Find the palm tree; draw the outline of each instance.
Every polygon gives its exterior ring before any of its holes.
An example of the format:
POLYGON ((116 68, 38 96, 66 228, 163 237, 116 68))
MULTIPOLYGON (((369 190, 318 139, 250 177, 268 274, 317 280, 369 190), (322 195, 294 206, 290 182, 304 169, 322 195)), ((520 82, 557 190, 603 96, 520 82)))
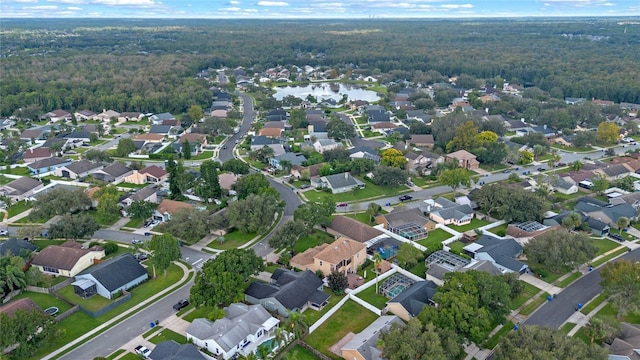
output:
POLYGON ((623 216, 624 217, 620 217, 617 221, 617 225, 619 229, 619 233, 621 234, 622 230, 625 228, 629 225, 629 220, 628 218, 623 216))
POLYGON ((62 149, 63 144, 61 143, 63 142, 53 142, 50 147, 50 151, 56 156, 59 154, 62 149))
POLYGON ((379 252, 376 252, 373 257, 374 263, 374 271, 376 275, 376 293, 378 293, 378 284, 379 266, 383 259, 379 252))
POLYGON ((274 338, 278 345, 279 346, 286 344, 286 334, 284 330, 281 328, 279 327, 275 329, 274 334, 274 338))
POLYGON ((571 164, 571 169, 575 171, 579 171, 582 168, 583 164, 578 160, 577 160, 572 163, 571 164))
POLYGON ((259 345, 257 349, 256 350, 256 354, 259 359, 263 360, 267 360, 269 356, 270 352, 268 345, 264 344, 259 345))
POLYGON ((19 267, 14 264, 7 264, 2 271, 2 279, 6 287, 11 291, 22 288, 26 286, 26 275, 19 267))
POLYGON ((283 171, 285 174, 289 173, 290 170, 293 164, 292 165, 291 161, 285 159, 280 161, 280 166, 281 166, 283 171))
POLYGON ((297 311, 292 311, 289 315, 285 323, 285 326, 290 329, 293 333, 296 339, 300 339, 306 330, 307 326, 306 320, 303 314, 297 311))

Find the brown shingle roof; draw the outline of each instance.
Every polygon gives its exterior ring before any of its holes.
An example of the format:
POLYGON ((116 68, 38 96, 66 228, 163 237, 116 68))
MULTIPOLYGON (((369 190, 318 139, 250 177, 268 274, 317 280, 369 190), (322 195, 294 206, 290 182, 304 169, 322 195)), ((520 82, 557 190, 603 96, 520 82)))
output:
POLYGON ((44 266, 65 270, 71 270, 79 260, 82 257, 91 252, 88 250, 71 247, 53 245, 49 245, 36 255, 32 262, 33 265, 44 266))
POLYGON ((206 137, 207 136, 203 134, 193 133, 186 133, 179 138, 178 143, 182 143, 186 140, 190 142, 191 143, 199 143, 203 141, 206 137))
POLYGON ((336 264, 342 260, 353 257, 357 253, 366 248, 366 247, 363 243, 343 237, 340 238, 316 254, 315 258, 332 264, 336 264))
POLYGON ((192 209, 193 205, 186 203, 167 199, 163 199, 161 203, 159 205, 157 209, 160 213, 163 213, 174 214, 177 210, 185 208, 188 209, 192 209))
POLYGON ((146 134, 141 134, 137 135, 134 139, 136 140, 155 141, 159 141, 163 139, 165 137, 164 136, 160 134, 144 133, 146 134))
POLYGON ((25 151, 23 155, 23 159, 28 159, 44 157, 49 157, 53 156, 49 148, 45 148, 39 147, 40 148, 30 149, 25 151))
POLYGON ((159 167, 156 165, 152 165, 138 171, 141 174, 148 174, 156 178, 160 178, 166 175, 167 175, 167 173, 164 169, 159 167))
POLYGON ((328 228, 344 236, 359 242, 365 242, 378 236, 383 234, 382 232, 374 228, 364 224, 356 220, 340 215, 339 214, 331 223, 328 228))
POLYGON ((388 129, 395 128, 399 127, 397 125, 390 122, 381 122, 373 125, 373 128, 376 129, 388 129))
POLYGON ((0 307, 0 313, 5 314, 9 316, 13 316, 17 310, 22 310, 28 312, 32 310, 36 310, 43 313, 43 310, 29 298, 23 298, 21 299, 15 300, 1 306, 0 307))
POLYGON ((434 144, 434 139, 433 135, 429 134, 413 134, 410 139, 409 142, 415 144, 434 144))
POLYGON ((476 156, 465 150, 459 150, 457 151, 446 155, 446 157, 453 158, 461 160, 472 160, 476 159, 476 156))
POLYGON ((274 137, 280 137, 280 136, 283 131, 283 129, 277 128, 262 128, 259 133, 259 136, 274 137))
POLYGON ((219 183, 221 188, 228 190, 230 190, 232 185, 236 183, 238 178, 238 177, 233 174, 227 173, 223 173, 218 176, 219 183))
POLYGON ((324 243, 312 248, 310 248, 301 253, 297 254, 290 259, 290 264, 294 264, 298 265, 304 269, 306 266, 311 264, 314 262, 314 258, 318 253, 326 248, 329 244, 324 243))

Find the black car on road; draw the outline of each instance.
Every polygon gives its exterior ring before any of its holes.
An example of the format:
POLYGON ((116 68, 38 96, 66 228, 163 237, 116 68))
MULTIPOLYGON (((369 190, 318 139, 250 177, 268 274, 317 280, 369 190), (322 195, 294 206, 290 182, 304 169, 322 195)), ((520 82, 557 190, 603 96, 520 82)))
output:
POLYGON ((399 197, 399 200, 402 201, 407 201, 412 199, 413 197, 409 195, 403 195, 399 197))
POLYGON ((183 299, 181 300, 173 306, 173 309, 177 311, 178 311, 184 308, 189 305, 189 301, 187 299, 183 299))

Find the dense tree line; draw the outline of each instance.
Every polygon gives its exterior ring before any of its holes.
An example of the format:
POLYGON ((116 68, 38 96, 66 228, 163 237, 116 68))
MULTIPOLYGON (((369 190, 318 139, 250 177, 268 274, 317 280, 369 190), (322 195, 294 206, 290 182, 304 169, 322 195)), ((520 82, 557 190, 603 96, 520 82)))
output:
POLYGON ((640 36, 640 29, 630 26, 624 33, 615 20, 544 22, 526 20, 505 22, 492 20, 468 22, 446 21, 351 21, 339 23, 319 21, 288 23, 261 20, 239 21, 176 20, 169 26, 161 26, 156 20, 138 21, 133 27, 129 21, 109 20, 108 27, 102 27, 98 20, 14 21, 4 24, 2 60, 4 80, 0 88, 0 113, 7 116, 20 107, 36 103, 44 110, 89 108, 95 110, 111 108, 117 111, 156 111, 185 112, 193 104, 207 107, 210 95, 204 81, 193 79, 199 69, 244 66, 248 75, 279 64, 325 66, 346 74, 348 64, 356 65, 358 73, 376 75, 385 80, 410 80, 428 84, 444 80, 446 76, 460 75, 460 85, 472 86, 488 78, 490 85, 498 77, 507 81, 536 87, 559 99, 565 96, 608 99, 617 102, 640 102, 640 81, 630 74, 638 73, 640 53, 636 45, 640 36), (598 42, 587 36, 563 36, 563 34, 603 36, 598 42))

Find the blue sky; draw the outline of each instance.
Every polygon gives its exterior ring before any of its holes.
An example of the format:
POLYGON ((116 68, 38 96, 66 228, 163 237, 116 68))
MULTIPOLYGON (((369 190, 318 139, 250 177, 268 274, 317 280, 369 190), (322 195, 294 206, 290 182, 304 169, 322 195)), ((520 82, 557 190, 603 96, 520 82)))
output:
POLYGON ((333 0, 0 0, 0 18, 59 18, 95 17, 112 18, 318 18, 399 18, 403 17, 418 18, 502 17, 543 16, 640 16, 640 0, 349 0, 345 1, 333 0))

